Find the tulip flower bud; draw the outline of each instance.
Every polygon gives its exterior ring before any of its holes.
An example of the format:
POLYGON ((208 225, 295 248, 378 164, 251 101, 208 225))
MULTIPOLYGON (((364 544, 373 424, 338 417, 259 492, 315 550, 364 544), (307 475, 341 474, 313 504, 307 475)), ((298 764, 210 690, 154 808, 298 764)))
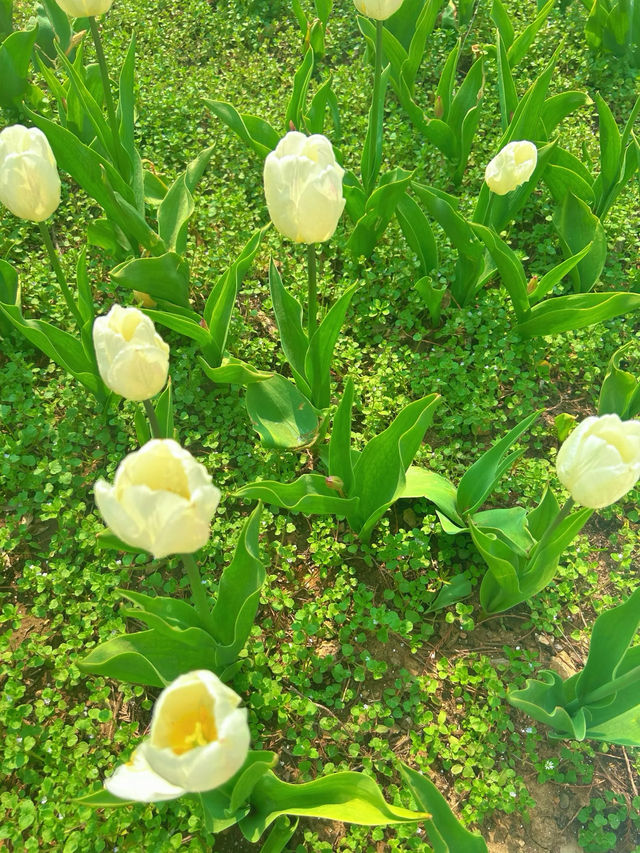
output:
POLYGON ((270 216, 276 228, 286 237, 296 242, 307 243, 324 242, 333 235, 345 204, 342 192, 342 179, 345 171, 337 164, 330 141, 326 137, 316 134, 308 137, 297 131, 292 131, 280 140, 275 150, 267 156, 264 168, 264 184, 266 200, 270 216))
POLYGON ((107 315, 96 318, 93 325, 93 342, 100 375, 109 389, 129 400, 140 401, 149 399, 161 391, 166 382, 169 368, 169 347, 156 331, 152 320, 136 308, 114 305, 107 315))
POLYGON ((118 767, 113 775, 105 780, 104 785, 111 794, 126 800, 153 802, 176 798, 186 793, 207 791, 223 785, 242 767, 248 755, 250 736, 246 709, 238 708, 241 698, 214 674, 205 670, 198 670, 180 676, 161 692, 154 706, 149 735, 134 752, 129 762, 118 767))
POLYGON ((45 134, 37 128, 27 128, 21 125, 14 125, 4 129, 0 134, 0 200, 16 217, 36 222, 44 221, 54 213, 60 203, 60 190, 61 186, 54 156, 45 134))
POLYGON ((59 7, 71 17, 95 17, 106 13, 112 6, 114 0, 56 0, 59 7))
POLYGON ((403 0, 354 0, 354 5, 359 13, 368 17, 378 20, 385 20, 397 11, 402 4, 403 0))
POLYGON ((599 417, 589 417, 582 421, 563 443, 557 455, 556 467, 558 477, 576 503, 595 510, 613 504, 631 490, 640 478, 640 420, 621 421, 617 414, 606 414, 599 417))
POLYGON ((172 439, 153 439, 145 444, 141 449, 126 456, 117 467, 113 485, 100 478, 95 485, 95 499, 101 515, 112 532, 124 542, 147 551, 159 558, 172 554, 193 553, 207 543, 210 533, 210 521, 219 504, 220 493, 203 465, 172 439))
POLYGON ((536 167, 537 161, 537 147, 530 141, 511 141, 488 164, 485 171, 485 180, 490 190, 498 195, 504 195, 529 180, 536 167))
POLYGON ((325 479, 325 485, 329 488, 337 491, 342 492, 344 488, 344 482, 341 477, 333 476, 326 476, 325 479))

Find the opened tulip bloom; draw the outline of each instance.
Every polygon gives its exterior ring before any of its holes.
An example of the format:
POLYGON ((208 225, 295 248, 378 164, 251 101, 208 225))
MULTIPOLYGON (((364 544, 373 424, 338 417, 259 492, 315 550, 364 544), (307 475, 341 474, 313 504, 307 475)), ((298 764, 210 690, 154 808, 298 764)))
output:
POLYGON ((589 508, 597 509, 613 504, 631 490, 640 478, 640 420, 623 421, 615 414, 607 414, 599 417, 589 417, 582 421, 568 437, 559 450, 556 463, 558 477, 576 503, 589 508))
POLYGON ((56 0, 59 7, 72 17, 93 17, 101 15, 107 12, 113 4, 113 0, 56 0))
POLYGON ((100 478, 94 487, 97 507, 110 530, 125 543, 149 552, 157 559, 172 554, 192 554, 209 541, 210 521, 219 504, 220 492, 203 465, 172 439, 153 439, 145 444, 141 449, 126 456, 117 468, 113 485, 100 478))
POLYGON ((169 369, 169 347, 156 331, 152 320, 135 307, 123 307, 115 304, 107 314, 96 318, 93 327, 93 342, 100 375, 109 389, 129 400, 138 401, 147 400, 160 392, 166 383, 169 369))
POLYGON ((53 152, 44 133, 36 128, 27 128, 21 125, 14 125, 4 129, 0 134, 0 200, 16 217, 40 223, 52 215, 60 203, 60 195, 61 185, 53 152))
POLYGON ((291 131, 280 141, 275 150, 267 156, 264 168, 264 185, 266 200, 270 216, 276 228, 286 237, 296 242, 309 244, 329 240, 334 233, 345 204, 342 192, 342 182, 344 171, 337 163, 330 141, 324 136, 316 134, 308 137, 301 132, 291 131))
POLYGON ((490 190, 498 195, 504 195, 529 180, 536 167, 537 161, 537 147, 531 142, 525 140, 509 142, 490 162, 485 169, 485 180, 490 190))
POLYGON ((151 802, 173 799, 186 793, 208 791, 225 783, 241 768, 247 757, 250 741, 246 709, 239 708, 240 697, 214 674, 205 670, 198 670, 180 676, 160 693, 153 710, 149 737, 135 750, 128 763, 120 766, 104 783, 106 789, 115 796, 128 800, 151 802))
POLYGON ((354 4, 357 10, 363 15, 378 20, 386 20, 399 9, 404 0, 354 0, 354 4))

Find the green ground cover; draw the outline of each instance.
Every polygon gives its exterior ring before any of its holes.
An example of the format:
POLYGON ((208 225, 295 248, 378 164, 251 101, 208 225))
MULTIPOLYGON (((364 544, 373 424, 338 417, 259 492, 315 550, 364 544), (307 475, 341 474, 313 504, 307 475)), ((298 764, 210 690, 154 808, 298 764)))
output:
MULTIPOLYGON (((635 590, 640 556, 637 489, 613 507, 598 512, 567 551, 555 582, 531 601, 499 616, 481 619, 476 595, 434 616, 426 611, 441 582, 466 569, 477 582, 486 570, 467 537, 446 537, 427 501, 400 501, 386 514, 366 546, 334 518, 308 518, 265 507, 260 543, 268 575, 246 658, 233 686, 248 700, 254 747, 279 752, 281 778, 299 782, 341 768, 374 773, 390 801, 411 806, 396 769, 400 759, 431 777, 457 813, 495 845, 522 840, 524 851, 555 850, 577 839, 585 851, 640 851, 639 751, 630 748, 549 740, 548 732, 505 703, 505 693, 541 665, 580 669, 594 617, 635 590)), ((2 608, 0 724, 5 738, 0 765, 0 845, 10 850, 250 850, 238 832, 212 837, 189 800, 96 813, 71 801, 101 783, 146 731, 154 693, 80 673, 76 663, 84 651, 124 629, 118 586, 171 595, 184 585, 176 561, 102 551, 94 538, 102 526, 91 491, 98 475, 111 479, 118 460, 137 446, 131 402, 105 417, 80 386, 14 333, 3 339, 0 357, 0 528, 2 608)), ((412 285, 418 271, 394 222, 368 262, 356 262, 345 252, 346 222, 320 254, 320 292, 327 303, 356 280, 361 283, 334 358, 334 379, 356 378, 355 442, 358 447, 388 424, 403 404, 438 390, 445 400, 415 460, 456 480, 492 441, 535 409, 545 409, 526 441, 526 451, 493 495, 497 505, 538 501, 542 484, 554 476, 557 414, 593 415, 608 358, 639 329, 634 315, 550 338, 520 339, 506 294, 494 281, 472 307, 445 310, 441 327, 432 328, 423 301, 412 285)), ((137 32, 138 146, 158 172, 171 180, 202 148, 215 144, 213 159, 198 189, 189 246, 197 311, 217 276, 267 217, 262 190, 262 164, 200 103, 203 96, 224 100, 280 125, 302 44, 288 2, 189 0, 181 4, 116 1, 104 31, 108 59, 118 65, 133 31, 137 32)), ((201 561, 212 580, 229 558, 249 505, 230 496, 240 486, 261 477, 289 481, 313 465, 309 452, 281 454, 261 447, 247 417, 240 388, 211 385, 185 339, 162 330, 171 347, 178 438, 211 472, 224 497, 201 561)), ((584 44, 582 10, 575 4, 552 14, 515 81, 521 93, 565 38, 552 92, 575 88, 601 93, 624 123, 639 87, 625 61, 591 55, 584 44)), ((235 354, 261 368, 284 370, 267 284, 270 254, 302 300, 306 289, 304 253, 270 231, 241 290, 230 336, 235 354)), ((350 165, 358 163, 370 96, 370 73, 350 0, 342 0, 332 14, 325 64, 331 68, 343 118, 341 151, 350 165)), ((65 313, 34 228, 1 209, 0 252, 20 269, 25 316, 45 316, 64 326, 65 313)), ((300 851, 428 850, 420 828, 369 829, 304 821, 290 846, 300 851)), ((640 198, 636 181, 620 197, 607 223, 609 254, 602 279, 605 286, 640 292, 638 217, 640 198)), ((389 164, 413 169, 423 182, 447 188, 446 164, 434 148, 420 142, 393 96, 388 96, 384 152, 389 164)), ((552 202, 539 188, 509 238, 536 273, 559 261, 559 246, 550 226, 552 202)), ((63 180, 63 203, 55 217, 55 237, 70 274, 95 206, 69 179, 63 180)), ((480 126, 462 186, 463 205, 475 197, 499 132, 498 96, 488 78, 480 126)), ((564 147, 597 160, 594 109, 576 112, 563 123, 564 147)), ((420 96, 429 104, 444 57, 455 43, 456 31, 437 28, 420 80, 420 96)), ((97 298, 107 309, 116 296, 108 279, 109 261, 92 249, 89 266, 97 298)), ((485 3, 480 6, 470 41, 494 40, 485 3)), ((522 24, 533 17, 535 3, 509 10, 522 24)), ((455 258, 443 252, 439 283, 450 278, 455 258)), ((27 20, 30 4, 20 3, 18 15, 27 20)), ((20 118, 6 112, 2 125, 20 118)))

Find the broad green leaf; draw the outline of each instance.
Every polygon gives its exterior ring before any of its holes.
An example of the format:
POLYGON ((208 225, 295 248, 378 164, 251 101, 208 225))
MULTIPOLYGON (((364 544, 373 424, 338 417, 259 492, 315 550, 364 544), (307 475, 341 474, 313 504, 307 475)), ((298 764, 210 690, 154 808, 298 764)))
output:
POLYGON ((211 146, 202 152, 189 166, 186 172, 178 177, 169 189, 158 209, 158 232, 168 248, 183 256, 186 249, 188 226, 188 222, 195 209, 192 194, 192 188, 206 168, 213 154, 215 146, 211 146), (197 177, 195 182, 187 180, 190 172, 197 177))
POLYGON ((509 141, 527 139, 538 139, 540 135, 539 130, 539 125, 549 85, 553 76, 556 64, 563 46, 560 45, 547 65, 539 76, 531 85, 519 103, 510 124, 499 143, 498 150, 502 149, 509 141))
POLYGON ((94 808, 111 808, 128 806, 132 805, 136 805, 136 801, 127 801, 115 796, 102 787, 94 792, 73 799, 72 802, 80 806, 84 806, 94 808))
POLYGON ((473 543, 487 564, 488 569, 481 583, 480 590, 480 602, 483 609, 486 613, 492 613, 501 612, 523 601, 527 597, 522 595, 519 580, 519 570, 523 560, 514 552, 512 548, 491 531, 484 531, 470 522, 469 527, 473 543))
MULTIPOLYGON (((131 590, 119 588, 116 592, 133 603, 142 614, 158 616, 167 626, 185 629, 190 628, 205 628, 195 608, 185 600, 166 596, 148 595, 131 590)), ((140 621, 147 621, 141 615, 140 621)))
POLYGON ((428 0, 423 5, 412 32, 406 59, 402 65, 401 72, 402 78, 411 93, 413 93, 416 77, 424 56, 427 40, 434 28, 437 17, 443 5, 443 0, 428 0))
POLYGON ((0 0, 0 38, 4 39, 7 36, 13 31, 13 0, 0 0))
POLYGON ((576 681, 575 696, 583 702, 592 691, 614 678, 640 624, 640 587, 624 602, 599 614, 593 625, 588 658, 584 668, 576 681))
POLYGON ((429 779, 406 765, 402 764, 400 768, 401 775, 419 808, 430 813, 432 818, 425 820, 425 827, 435 853, 487 853, 488 847, 480 835, 469 832, 455 816, 444 798, 429 779))
POLYGON ((154 406, 157 419, 160 426, 161 434, 161 438, 174 438, 174 414, 171 377, 169 377, 165 388, 158 398, 154 406))
POLYGON ((598 185, 599 189, 598 195, 605 195, 610 188, 617 182, 621 163, 622 147, 621 136, 611 110, 598 92, 594 98, 599 120, 600 154, 600 172, 598 185))
POLYGON ((311 389, 311 402, 319 409, 326 409, 330 405, 331 399, 330 391, 331 375, 331 366, 335 345, 341 330, 353 296, 360 287, 357 283, 347 289, 335 302, 331 307, 310 340, 304 363, 304 370, 311 389))
POLYGON ((325 114, 328 106, 334 121, 334 135, 339 137, 340 131, 339 121, 336 128, 337 99, 332 87, 332 78, 328 77, 326 81, 318 88, 313 97, 307 115, 307 120, 306 125, 310 134, 324 134, 325 114))
POLYGON ((243 486, 235 492, 235 496, 243 499, 257 500, 296 512, 302 512, 309 515, 322 514, 349 515, 357 506, 357 498, 346 499, 339 496, 335 490, 326 485, 326 477, 318 474, 305 474, 293 482, 285 484, 274 481, 259 481, 243 486))
POLYGON ((243 648, 253 625, 259 602, 260 591, 266 575, 263 563, 260 560, 258 540, 262 506, 259 504, 244 524, 230 565, 223 570, 219 583, 216 601, 212 615, 212 622, 216 627, 216 638, 220 644, 216 654, 216 661, 219 666, 225 666, 234 662, 243 648))
POLYGON ((541 27, 547 18, 553 7, 555 0, 549 0, 539 11, 532 23, 527 26, 514 40, 508 51, 508 57, 511 68, 515 68, 523 59, 541 27))
POLYGON ((280 274, 272 258, 269 270, 269 283, 274 312, 280 336, 281 347, 290 366, 297 386, 306 397, 312 398, 311 381, 306 371, 305 358, 309 345, 309 341, 303 327, 303 309, 297 299, 287 291, 283 284, 280 274))
POLYGON ((519 556, 526 556, 535 543, 534 539, 527 526, 527 517, 526 510, 521 507, 512 507, 508 508, 500 508, 474 513, 470 520, 478 528, 486 533, 491 532, 504 542, 519 556))
POLYGON ((497 442, 474 463, 463 476, 457 489, 457 508, 460 516, 475 512, 482 504, 495 486, 501 465, 508 450, 532 424, 539 416, 541 412, 535 412, 525 418, 497 442))
POLYGON ((25 319, 17 305, 4 304, 0 303, 0 311, 14 327, 20 331, 23 336, 86 387, 100 400, 104 395, 104 387, 92 361, 88 357, 81 341, 70 334, 42 320, 25 319))
POLYGON ((514 41, 515 35, 514 28, 506 8, 503 4, 501 0, 493 0, 491 10, 491 17, 497 28, 504 46, 508 49, 514 41))
POLYGON ((351 448, 351 433, 353 394, 354 388, 352 379, 348 378, 345 384, 343 395, 333 419, 332 429, 330 438, 328 468, 331 476, 340 478, 343 483, 343 492, 347 496, 351 494, 353 483, 353 466, 351 448))
POLYGON ((208 98, 203 98, 204 102, 213 113, 219 118, 232 130, 236 133, 246 146, 254 150, 261 158, 265 158, 278 144, 280 136, 266 121, 255 116, 239 114, 232 105, 225 102, 212 100, 208 98))
POLYGON ((540 502, 536 508, 529 512, 527 519, 528 528, 535 540, 541 539, 543 535, 556 517, 560 509, 557 500, 551 491, 549 487, 547 487, 540 502))
POLYGON ((156 323, 172 330, 196 342, 202 348, 206 347, 210 341, 210 334, 197 319, 166 311, 162 311, 154 309, 144 309, 144 312, 156 323))
MULTIPOLYGON (((514 114, 517 107, 518 101, 517 93, 513 79, 507 55, 507 48, 498 29, 496 51, 497 56, 498 88, 501 116, 502 132, 506 130, 514 114)), ((496 7, 496 2, 494 1, 494 11, 496 7)), ((500 8, 505 9, 503 8, 500 3, 500 8)))
POLYGON ((590 97, 584 92, 576 91, 571 90, 554 95, 546 99, 541 110, 541 118, 546 134, 547 138, 551 136, 557 127, 570 113, 579 108, 585 106, 589 106, 593 103, 590 97))
POLYGON ((367 129, 362 149, 361 164, 361 174, 363 186, 368 195, 375 187, 382 160, 383 118, 385 93, 392 67, 388 65, 381 72, 378 89, 374 91, 369 112, 367 129))
POLYGON ((578 253, 562 262, 547 273, 539 280, 529 295, 530 304, 534 305, 547 295, 590 251, 593 244, 589 243, 578 253))
POLYGON ((544 181, 558 205, 562 205, 567 194, 572 194, 589 205, 594 203, 595 195, 591 183, 587 183, 579 173, 563 166, 550 164, 545 171, 544 181))
POLYGON ((417 498, 425 498, 433 503, 447 516, 461 526, 465 526, 457 511, 456 504, 456 489, 450 481, 436 473, 416 466, 410 466, 405 473, 405 485, 399 497, 404 499, 417 498))
POLYGON ((455 156, 458 166, 454 175, 454 180, 459 181, 467 161, 471 146, 472 139, 479 116, 478 109, 482 96, 484 77, 484 58, 475 61, 467 73, 451 102, 446 121, 452 132, 456 142, 455 156))
POLYGON ((439 395, 433 394, 407 405, 396 417, 388 428, 368 442, 354 466, 354 477, 352 493, 359 498, 358 514, 359 534, 365 542, 377 521, 391 504, 401 496, 405 485, 405 475, 423 439, 425 433, 441 400, 439 395))
POLYGON ((537 673, 537 679, 527 679, 525 689, 507 692, 507 701, 537 721, 550 726, 568 737, 579 739, 583 739, 585 730, 584 715, 582 715, 582 726, 578 725, 582 730, 582 738, 576 730, 574 722, 563 706, 566 702, 563 680, 557 673, 551 670, 542 670, 537 673))
POLYGON ((606 259, 607 251, 606 235, 600 221, 590 210, 586 203, 567 191, 562 204, 553 217, 553 223, 561 239, 566 257, 572 257, 582 250, 585 246, 591 243, 591 249, 574 269, 571 275, 574 282, 574 289, 582 293, 588 293, 598 280, 606 259))
POLYGON ((621 360, 627 361, 631 353, 635 354, 638 365, 638 371, 640 375, 640 350, 637 340, 628 343, 616 351, 609 361, 599 396, 598 415, 609 413, 616 413, 623 419, 633 418, 640 410, 640 380, 630 372, 621 367, 621 360))
POLYGON ((436 242, 429 221, 419 206, 413 198, 406 193, 397 201, 396 215, 402 231, 410 247, 418 257, 423 275, 425 275, 438 267, 438 254, 436 242))
POLYGON ((292 93, 286 111, 284 125, 285 133, 289 130, 291 126, 299 130, 303 130, 303 110, 311 77, 315 62, 313 49, 309 46, 305 54, 302 62, 294 76, 292 93))
POLYGON ((442 586, 440 590, 428 607, 427 612, 432 613, 449 606, 469 596, 472 591, 472 586, 470 578, 467 572, 462 572, 442 582, 442 586))
POLYGON ((229 356, 222 359, 220 366, 216 367, 211 367, 204 358, 198 356, 198 361, 208 378, 217 383, 226 383, 247 386, 254 382, 260 382, 270 378, 274 375, 272 371, 261 371, 251 365, 233 357, 229 356))
POLYGON ((121 143, 128 157, 131 168, 131 183, 134 195, 136 208, 144 217, 144 179, 142 161, 135 143, 135 95, 134 91, 135 75, 135 58, 136 38, 134 33, 131 38, 121 69, 118 86, 119 90, 119 99, 117 111, 117 118, 119 125, 119 135, 121 143))
POLYGON ((480 224, 472 224, 472 229, 485 245, 495 263, 503 283, 510 296, 517 318, 522 319, 529 310, 529 300, 527 290, 527 278, 521 262, 515 253, 494 231, 480 224))
POLYGON ((379 184, 366 201, 365 212, 358 221, 348 241, 347 245, 354 257, 369 257, 393 216, 398 202, 406 190, 411 179, 411 173, 397 167, 380 178, 379 184))
POLYGON ((204 319, 209 329, 211 342, 202 353, 209 364, 216 367, 220 365, 224 355, 231 316, 240 284, 252 264, 263 236, 268 226, 256 230, 247 242, 236 259, 218 279, 206 302, 204 312, 204 319))
POLYGON ((32 50, 38 33, 37 25, 34 29, 27 31, 16 31, 9 35, 0 45, 0 78, 2 82, 0 88, 0 107, 10 108, 16 106, 28 90, 28 73, 32 50))
POLYGON ((161 633, 156 629, 117 636, 101 644, 89 652, 77 665, 81 671, 94 673, 116 680, 158 687, 164 687, 184 672, 199 669, 210 669, 215 659, 215 646, 212 639, 207 646, 204 640, 208 635, 201 631, 203 640, 196 648, 179 642, 175 637, 161 633))
POLYGON ((259 434, 263 445, 267 447, 298 448, 311 445, 317 437, 318 419, 315 410, 305 396, 286 378, 276 373, 268 379, 249 385, 246 394, 246 407, 253 426, 259 434))
POLYGON ((292 820, 284 815, 282 815, 275 820, 272 826, 266 841, 262 846, 260 853, 280 853, 285 850, 287 844, 291 839, 295 833, 298 827, 298 819, 292 820))
POLYGON ((443 299, 447 290, 447 283, 440 286, 434 286, 431 276, 427 275, 420 278, 414 282, 414 286, 426 304, 432 325, 435 327, 440 324, 443 299))
POLYGON ((174 252, 168 252, 157 257, 134 258, 116 266, 111 272, 111 278, 116 285, 147 293, 155 299, 161 299, 189 309, 189 268, 187 262, 179 255, 174 252))
POLYGON ((450 107, 453 97, 453 92, 455 77, 461 45, 459 41, 448 55, 443 68, 436 90, 436 102, 439 106, 441 117, 445 123, 447 121, 450 107))
MULTIPOLYGON (((0 304, 20 308, 21 294, 19 280, 17 271, 6 261, 0 260, 0 304)), ((0 310, 0 334, 5 336, 9 334, 13 328, 13 325, 0 310)))
POLYGON ((551 335, 592 325, 622 314, 626 314, 640 309, 640 294, 623 292, 575 294, 547 299, 533 307, 528 317, 517 326, 517 330, 523 337, 528 338, 540 335, 551 335))
POLYGON ((94 309, 93 296, 87 272, 86 253, 86 245, 79 253, 76 269, 76 279, 78 290, 78 297, 77 301, 79 310, 83 321, 92 323, 94 318, 94 309))
POLYGON ((268 826, 281 815, 305 816, 372 826, 381 826, 426 820, 430 815, 424 812, 416 812, 387 803, 375 781, 362 773, 343 771, 299 785, 283 782, 270 772, 261 777, 251 795, 252 811, 239 825, 248 841, 256 842, 268 826))
POLYGON ((252 750, 240 771, 227 783, 231 791, 231 796, 229 806, 230 811, 235 813, 250 798, 254 788, 260 778, 277 765, 278 759, 275 753, 265 750, 252 750))

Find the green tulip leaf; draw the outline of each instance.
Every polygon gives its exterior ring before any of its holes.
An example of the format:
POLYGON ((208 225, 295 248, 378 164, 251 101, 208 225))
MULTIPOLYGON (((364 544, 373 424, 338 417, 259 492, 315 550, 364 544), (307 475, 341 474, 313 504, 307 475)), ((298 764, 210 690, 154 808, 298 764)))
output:
POLYGON ((561 332, 578 329, 604 321, 616 316, 640 310, 640 294, 629 292, 604 292, 600 293, 574 294, 547 299, 534 306, 524 320, 518 324, 517 330, 525 339, 541 335, 553 335, 561 332))
POLYGON ((412 173, 397 168, 382 176, 377 186, 366 201, 364 213, 357 222, 347 244, 354 257, 369 257, 395 213, 396 205, 405 192, 410 182, 412 173))
POLYGON ((456 489, 450 481, 438 474, 416 466, 410 466, 405 473, 405 483, 400 498, 425 498, 435 504, 446 516, 454 521, 464 528, 464 523, 458 514, 456 506, 456 489))
POLYGON ((380 826, 421 821, 431 817, 427 812, 416 812, 387 803, 375 781, 364 774, 345 771, 322 777, 308 783, 296 785, 281 781, 270 771, 259 779, 251 795, 252 810, 240 823, 241 830, 249 841, 256 842, 267 828, 281 815, 305 816, 372 826, 380 826))
POLYGON ((208 98, 202 99, 214 115, 221 119, 227 126, 237 134, 239 138, 261 158, 265 158, 277 145, 280 139, 279 134, 264 120, 255 116, 244 114, 239 114, 231 104, 225 102, 212 100, 208 98))
POLYGON ((189 267, 184 258, 174 252, 167 252, 156 257, 133 258, 118 265, 111 272, 111 278, 116 285, 147 293, 153 298, 163 300, 186 308, 190 308, 189 297, 189 267))
POLYGON ((259 434, 265 447, 293 449, 311 445, 317 437, 318 425, 318 418, 312 405, 293 383, 278 373, 268 379, 249 385, 246 394, 246 407, 253 426, 259 434))
POLYGON ((272 377, 275 373, 259 370, 251 365, 231 356, 224 357, 219 367, 211 367, 203 357, 199 356, 198 360, 205 374, 215 383, 247 386, 255 382, 261 382, 272 377))
POLYGON ((640 348, 637 341, 631 341, 615 352, 609 361, 604 379, 601 388, 598 406, 598 415, 609 413, 617 413, 621 419, 631 419, 640 412, 640 379, 627 370, 622 369, 621 364, 623 360, 628 361, 633 353, 638 363, 638 371, 640 375, 640 348))
POLYGON ((32 51, 38 34, 38 26, 28 31, 17 31, 10 34, 0 45, 0 79, 2 83, 0 90, 0 107, 9 108, 17 106, 28 89, 28 74, 32 51))
POLYGON ((244 524, 231 563, 223 570, 218 586, 216 601, 212 614, 212 623, 215 627, 215 634, 217 643, 216 662, 219 667, 227 666, 235 661, 246 642, 254 622, 259 602, 260 592, 266 576, 264 566, 260 559, 258 543, 260 520, 262 506, 259 504, 244 524))
POLYGON ((353 483, 353 462, 351 446, 351 435, 352 411, 354 387, 353 381, 350 377, 345 384, 344 392, 334 416, 329 446, 328 461, 328 468, 330 476, 339 478, 343 484, 343 492, 346 496, 351 494, 353 483))
POLYGON ((236 491, 235 496, 239 498, 261 500, 268 504, 307 514, 332 514, 349 516, 357 509, 358 499, 354 497, 347 499, 341 497, 335 489, 331 489, 326 483, 327 478, 319 474, 305 474, 293 482, 285 484, 274 481, 258 481, 244 486, 236 491))
POLYGON ((444 798, 430 780, 418 772, 403 764, 400 768, 401 775, 419 808, 430 813, 432 818, 425 820, 425 825, 434 853, 488 853, 487 845, 479 834, 469 832, 455 816, 444 798))
POLYGON ((290 366, 297 386, 306 397, 311 398, 311 386, 306 374, 305 359, 309 345, 309 341, 302 324, 303 316, 302 306, 296 298, 288 292, 284 286, 279 272, 272 258, 269 270, 269 282, 271 297, 281 342, 281 347, 290 366))

